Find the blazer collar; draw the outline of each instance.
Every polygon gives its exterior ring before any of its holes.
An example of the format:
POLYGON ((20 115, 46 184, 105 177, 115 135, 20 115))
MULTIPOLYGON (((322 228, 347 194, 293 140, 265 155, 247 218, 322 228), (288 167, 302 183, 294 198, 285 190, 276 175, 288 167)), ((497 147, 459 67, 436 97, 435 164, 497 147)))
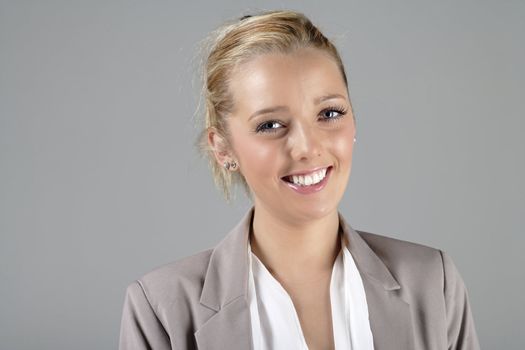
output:
POLYGON ((225 305, 231 301, 241 296, 247 299, 248 291, 248 249, 247 251, 250 229, 254 211, 253 206, 245 215, 239 223, 233 228, 213 250, 206 274, 200 301, 204 305, 218 312, 225 305))
POLYGON ((350 252, 358 268, 362 274, 383 286, 384 290, 395 290, 400 289, 400 285, 383 262, 364 240, 345 220, 339 211, 339 221, 345 237, 346 245, 350 252))
MULTIPOLYGON (((234 299, 241 296, 247 298, 248 288, 248 262, 247 249, 251 224, 253 219, 254 207, 252 207, 237 225, 225 237, 215 248, 212 253, 206 275, 200 302, 204 305, 216 311, 234 299)), ((385 290, 395 290, 401 287, 381 260, 362 238, 344 219, 342 213, 338 212, 341 227, 345 238, 346 245, 353 257, 360 271, 375 282, 381 284, 385 290)))
MULTIPOLYGON (((200 300, 201 304, 216 311, 216 315, 206 322, 195 334, 199 348, 208 349, 228 348, 233 349, 251 349, 251 332, 248 299, 248 241, 254 210, 253 206, 238 223, 213 250, 206 274, 200 300)), ((376 350, 385 349, 398 349, 409 350, 414 348, 409 304, 401 298, 399 291, 400 285, 380 258, 357 232, 347 223, 339 211, 340 227, 344 235, 346 244, 362 276, 369 310, 369 317, 376 350)))

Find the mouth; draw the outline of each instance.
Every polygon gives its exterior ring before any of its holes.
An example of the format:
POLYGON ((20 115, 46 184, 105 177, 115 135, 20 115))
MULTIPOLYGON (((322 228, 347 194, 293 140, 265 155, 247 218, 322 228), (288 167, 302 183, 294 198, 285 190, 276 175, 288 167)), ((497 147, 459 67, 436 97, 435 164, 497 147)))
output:
POLYGON ((331 174, 333 167, 329 166, 324 168, 318 169, 309 173, 301 174, 288 175, 281 178, 282 181, 290 188, 299 193, 304 194, 308 194, 320 191, 324 188, 331 174))
POLYGON ((282 177, 281 179, 286 182, 294 184, 300 186, 307 186, 314 185, 322 181, 326 177, 327 173, 331 166, 323 168, 307 173, 290 175, 282 177))

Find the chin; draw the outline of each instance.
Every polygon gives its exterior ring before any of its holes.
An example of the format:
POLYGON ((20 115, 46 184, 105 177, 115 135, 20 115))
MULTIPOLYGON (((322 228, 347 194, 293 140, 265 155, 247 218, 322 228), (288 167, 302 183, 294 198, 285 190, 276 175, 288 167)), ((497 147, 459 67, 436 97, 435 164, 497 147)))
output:
POLYGON ((287 210, 290 214, 292 216, 296 217, 301 220, 306 221, 322 219, 323 218, 337 210, 337 204, 335 203, 328 204, 314 203, 310 203, 306 202, 301 204, 298 206, 290 206, 287 210))

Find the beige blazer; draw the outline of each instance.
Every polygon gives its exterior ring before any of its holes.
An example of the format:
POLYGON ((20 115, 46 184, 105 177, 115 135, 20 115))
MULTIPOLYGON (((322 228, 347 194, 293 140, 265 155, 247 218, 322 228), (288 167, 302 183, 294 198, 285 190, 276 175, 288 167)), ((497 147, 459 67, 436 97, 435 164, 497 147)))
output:
MULTIPOLYGON (((120 349, 160 349, 243 350, 252 349, 252 339, 249 306, 247 302, 248 278, 248 262, 247 247, 253 211, 253 207, 241 221, 216 247, 179 260, 152 271, 127 287, 122 318, 120 338, 120 349)), ((340 223, 348 248, 354 259, 363 279, 369 311, 369 317, 376 350, 447 349, 480 349, 465 286, 452 260, 442 251, 424 246, 352 229, 339 213, 340 223)))

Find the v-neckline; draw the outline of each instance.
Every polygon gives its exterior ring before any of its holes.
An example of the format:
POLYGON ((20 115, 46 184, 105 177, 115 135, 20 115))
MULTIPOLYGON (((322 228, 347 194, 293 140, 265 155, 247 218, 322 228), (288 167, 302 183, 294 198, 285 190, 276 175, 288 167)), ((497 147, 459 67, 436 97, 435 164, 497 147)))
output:
MULTIPOLYGON (((296 308, 290 295, 282 285, 270 272, 264 264, 251 250, 251 244, 248 243, 250 258, 250 263, 255 262, 263 274, 263 278, 270 284, 274 292, 274 295, 280 298, 284 298, 289 307, 292 312, 294 323, 296 327, 301 344, 301 349, 308 350, 308 346, 304 334, 298 315, 296 308)), ((338 322, 334 313, 334 302, 333 297, 336 292, 336 273, 342 273, 342 277, 344 278, 344 265, 345 257, 344 251, 345 247, 344 236, 340 235, 341 244, 340 249, 332 267, 330 279, 330 299, 332 330, 332 337, 335 345, 336 341, 335 334, 335 323, 338 322), (342 268, 342 271, 338 271, 338 267, 342 268)), ((250 276, 254 279, 253 272, 250 276)), ((250 266, 250 270, 252 270, 252 266, 250 266)))

